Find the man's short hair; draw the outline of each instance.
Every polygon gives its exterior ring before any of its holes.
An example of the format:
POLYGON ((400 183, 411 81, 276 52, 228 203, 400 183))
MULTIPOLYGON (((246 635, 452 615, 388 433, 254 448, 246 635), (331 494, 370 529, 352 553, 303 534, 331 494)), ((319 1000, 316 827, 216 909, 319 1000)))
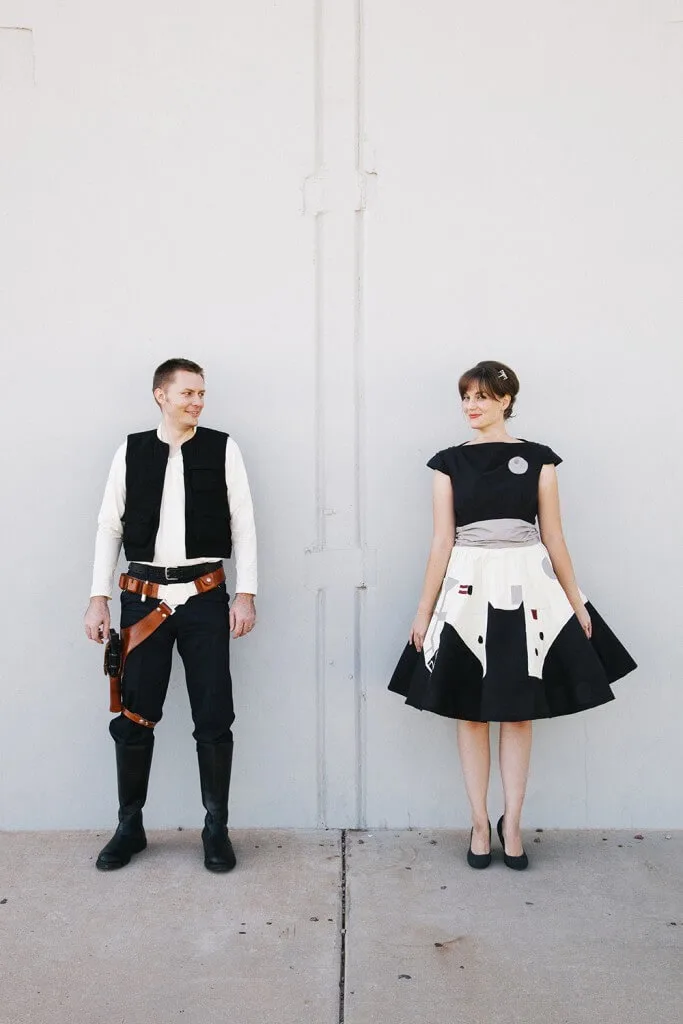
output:
POLYGON ((164 388, 171 382, 178 371, 185 371, 197 374, 204 377, 204 371, 202 367, 195 362, 182 358, 172 358, 167 360, 158 366, 154 373, 153 380, 153 392, 158 388, 164 388))

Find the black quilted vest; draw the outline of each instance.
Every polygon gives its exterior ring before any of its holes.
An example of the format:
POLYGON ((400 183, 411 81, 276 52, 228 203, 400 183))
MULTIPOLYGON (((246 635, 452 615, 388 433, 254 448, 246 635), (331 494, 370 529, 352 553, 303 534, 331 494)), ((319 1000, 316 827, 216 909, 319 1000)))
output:
MULTIPOLYGON (((217 558, 229 558, 232 550, 230 515, 225 473, 226 446, 229 434, 199 426, 194 436, 182 445, 185 491, 185 554, 188 559, 211 555, 217 558)), ((169 445, 159 439, 155 430, 128 435, 126 454, 126 500, 123 518, 123 545, 128 561, 153 561, 165 475, 169 454, 169 445)))

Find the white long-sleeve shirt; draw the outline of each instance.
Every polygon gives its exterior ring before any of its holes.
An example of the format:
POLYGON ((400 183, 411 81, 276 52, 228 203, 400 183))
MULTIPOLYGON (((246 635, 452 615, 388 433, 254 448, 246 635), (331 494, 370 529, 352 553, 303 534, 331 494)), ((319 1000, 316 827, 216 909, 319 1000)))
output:
MULTIPOLYGON (((239 447, 232 437, 227 438, 225 468, 236 576, 236 593, 257 594, 257 545, 252 500, 245 467, 239 447)), ((98 518, 91 596, 112 596, 114 574, 122 546, 123 526, 122 521, 126 500, 126 441, 115 452, 98 518)), ((153 561, 145 564, 164 566, 181 566, 221 560, 219 555, 209 553, 196 558, 187 558, 185 546, 185 488, 182 446, 173 452, 169 449, 153 561)), ((197 592, 193 583, 172 583, 159 587, 159 597, 174 605, 181 604, 197 592)), ((162 423, 157 430, 158 439, 168 443, 162 423)))

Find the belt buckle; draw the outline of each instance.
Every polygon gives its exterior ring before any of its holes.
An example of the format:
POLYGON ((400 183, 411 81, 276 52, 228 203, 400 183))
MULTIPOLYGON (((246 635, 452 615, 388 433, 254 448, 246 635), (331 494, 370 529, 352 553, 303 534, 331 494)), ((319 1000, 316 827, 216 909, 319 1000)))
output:
MULTIPOLYGON (((170 583, 179 582, 179 576, 169 576, 169 567, 164 567, 164 572, 165 580, 170 583)), ((175 566, 171 568, 176 568, 175 566)))

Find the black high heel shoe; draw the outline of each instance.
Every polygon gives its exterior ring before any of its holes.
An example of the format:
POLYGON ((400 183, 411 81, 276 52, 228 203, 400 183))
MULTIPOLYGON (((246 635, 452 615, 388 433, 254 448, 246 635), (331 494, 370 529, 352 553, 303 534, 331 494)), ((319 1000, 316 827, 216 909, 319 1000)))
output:
POLYGON ((497 824, 497 832, 503 849, 504 857, 504 862, 507 867, 516 870, 525 870, 528 866, 528 858, 525 852, 519 856, 510 856, 505 851, 505 844, 502 827, 504 816, 501 816, 497 824))
MULTIPOLYGON (((491 852, 483 854, 476 854, 472 852, 471 844, 472 840, 473 830, 472 828, 470 838, 470 845, 467 854, 467 862, 470 867, 477 869, 482 869, 487 868, 490 864, 492 859, 491 852)), ((491 841, 491 825, 489 820, 488 826, 489 828, 489 845, 491 841)))

